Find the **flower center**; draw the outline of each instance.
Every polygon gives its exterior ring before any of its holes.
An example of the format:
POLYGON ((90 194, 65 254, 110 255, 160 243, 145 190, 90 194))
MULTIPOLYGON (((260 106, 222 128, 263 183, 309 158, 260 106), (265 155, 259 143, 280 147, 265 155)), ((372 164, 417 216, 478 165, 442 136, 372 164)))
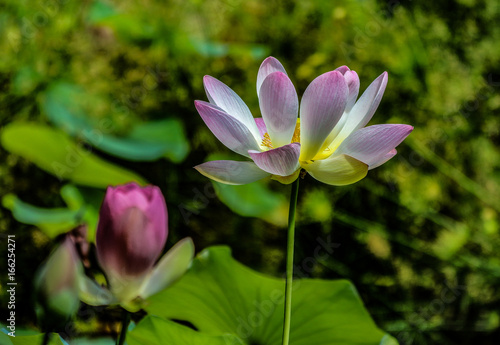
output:
POLYGON ((300 119, 298 119, 296 125, 292 138, 291 142, 294 143, 300 143, 300 119))
MULTIPOLYGON (((291 141, 291 143, 300 143, 300 119, 298 119, 295 128, 291 141)), ((261 145, 267 148, 268 149, 274 149, 274 147, 271 139, 268 132, 266 132, 263 136, 261 145)))
POLYGON ((268 149, 272 149, 274 148, 270 137, 268 133, 266 132, 263 137, 262 141, 262 145, 268 148, 268 149))

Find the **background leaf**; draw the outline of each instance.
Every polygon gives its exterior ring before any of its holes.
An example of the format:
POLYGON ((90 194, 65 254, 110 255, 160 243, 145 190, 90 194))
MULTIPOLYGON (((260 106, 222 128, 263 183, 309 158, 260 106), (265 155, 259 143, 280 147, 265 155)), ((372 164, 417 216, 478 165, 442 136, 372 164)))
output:
MULTIPOLYGON (((273 224, 284 227, 287 223, 288 211, 288 203, 285 196, 270 189, 268 186, 269 181, 263 180, 244 185, 229 185, 210 180, 214 188, 218 198, 235 213, 247 217, 254 217, 261 218, 273 224)), ((231 159, 238 158, 228 154, 212 154, 207 157, 206 161, 231 159)))
POLYGON ((74 228, 81 223, 87 224, 87 239, 94 243, 100 203, 103 197, 104 193, 96 190, 92 191, 82 191, 73 185, 64 185, 61 190, 61 196, 68 206, 67 208, 46 208, 38 207, 22 201, 16 196, 12 194, 5 195, 2 199, 2 205, 11 211, 15 219, 22 223, 36 226, 49 237, 53 238, 74 228))
POLYGON ((105 161, 79 146, 72 141, 63 133, 47 126, 30 123, 11 123, 4 128, 1 134, 1 142, 4 148, 31 161, 44 170, 56 176, 61 180, 70 180, 77 184, 94 187, 104 188, 110 185, 123 184, 131 181, 135 181, 141 184, 145 184, 144 180, 136 174, 105 161))
POLYGON ((9 194, 2 197, 2 205, 11 211, 16 220, 22 223, 35 225, 40 228, 43 232, 51 238, 53 238, 68 231, 78 225, 79 212, 72 210, 63 208, 51 209, 37 207, 29 204, 22 201, 14 195, 9 194))
POLYGON ((97 124, 90 120, 86 113, 92 111, 91 104, 99 104, 106 101, 92 95, 75 85, 65 82, 56 82, 50 87, 43 97, 42 106, 50 120, 60 128, 72 136, 85 141, 103 151, 117 157, 133 161, 154 161, 164 156, 174 162, 180 162, 185 159, 189 151, 189 143, 186 137, 183 124, 180 120, 173 118, 136 124, 125 136, 114 136, 106 126, 97 124))

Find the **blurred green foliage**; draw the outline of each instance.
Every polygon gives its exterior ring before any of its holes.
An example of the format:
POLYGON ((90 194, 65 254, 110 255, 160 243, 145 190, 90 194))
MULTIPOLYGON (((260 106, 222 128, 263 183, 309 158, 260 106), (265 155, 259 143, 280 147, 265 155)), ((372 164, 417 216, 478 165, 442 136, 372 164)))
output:
MULTIPOLYGON (((400 154, 357 184, 346 187, 327 187, 306 176, 300 187, 296 259, 299 275, 323 278, 347 278, 353 282, 378 325, 404 344, 497 344, 500 334, 500 241, 499 237, 500 187, 500 26, 500 6, 497 0, 415 1, 348 0, 342 1, 255 0, 85 1, 34 1, 4 0, 0 4, 0 119, 2 143, 0 150, 0 194, 5 208, 0 208, 0 234, 17 234, 18 326, 32 327, 35 319, 31 299, 31 282, 34 271, 53 247, 52 237, 83 218, 93 225, 104 185, 121 182, 120 177, 158 184, 163 189, 169 209, 170 244, 185 236, 192 236, 199 250, 213 244, 228 244, 238 260, 260 271, 280 275, 284 270, 285 231, 278 218, 286 215, 281 200, 288 197, 289 187, 274 182, 260 185, 258 193, 247 192, 248 204, 233 204, 237 190, 214 190, 210 182, 191 168, 211 155, 228 153, 205 126, 193 107, 193 99, 206 99, 201 78, 207 73, 226 83, 244 99, 256 117, 260 115, 255 90, 256 73, 263 58, 272 54, 284 64, 300 95, 315 76, 344 64, 359 72, 362 91, 384 70, 389 71, 389 83, 382 102, 371 123, 406 123, 415 126, 414 132, 398 149, 400 154), (25 218, 41 212, 61 212, 68 226, 51 228, 25 218), (85 202, 70 204, 60 190, 68 181, 77 184, 85 202), (321 241, 338 244, 330 256, 315 258, 313 254, 321 241), (61 177, 53 172, 54 161, 69 167, 71 171, 61 177), (79 152, 80 163, 68 166, 69 153, 79 152), (276 200, 268 212, 260 213, 270 196, 276 200), (93 221, 86 217, 88 207, 95 209, 93 221)), ((95 331, 106 334, 113 330, 113 318, 106 329, 85 316, 77 322, 77 334, 95 331)), ((7 296, 3 284, 0 294, 2 309, 7 296)))

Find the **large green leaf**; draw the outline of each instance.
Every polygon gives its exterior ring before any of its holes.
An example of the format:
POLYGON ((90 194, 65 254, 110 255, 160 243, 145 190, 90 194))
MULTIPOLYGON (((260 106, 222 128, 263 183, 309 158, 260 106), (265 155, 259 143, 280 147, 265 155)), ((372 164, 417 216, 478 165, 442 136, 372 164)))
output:
POLYGON ((141 184, 145 184, 145 180, 133 173, 110 163, 94 155, 71 140, 62 132, 43 125, 31 123, 11 123, 4 128, 1 134, 1 142, 4 148, 31 161, 44 170, 63 180, 69 180, 81 185, 102 188, 112 185, 122 184, 132 181, 136 181, 141 184))
POLYGON ((153 316, 148 316, 135 327, 133 331, 129 332, 126 338, 128 345, 164 344, 175 345, 240 345, 245 344, 239 339, 233 335, 228 334, 217 336, 201 333, 171 321, 166 320, 153 316))
POLYGON ((64 82, 57 82, 52 85, 43 97, 42 106, 49 119, 60 128, 71 135, 87 142, 103 151, 115 156, 132 161, 151 161, 166 157, 174 162, 179 162, 185 159, 189 151, 189 143, 186 137, 183 124, 179 119, 172 118, 135 125, 126 136, 120 137, 112 135, 99 128, 85 114, 92 110, 88 108, 88 104, 103 102, 103 99, 97 99, 76 85, 64 82))
MULTIPOLYGON (((149 299, 146 309, 149 313, 167 318, 190 322, 199 330, 211 335, 234 334, 249 345, 281 345, 283 313, 284 280, 263 275, 248 268, 233 259, 228 247, 212 247, 205 250, 194 260, 192 268, 180 282, 149 299)), ((395 340, 376 327, 352 284, 345 280, 330 281, 314 279, 294 280, 292 311, 291 344, 298 345, 363 345, 398 344, 395 340)))

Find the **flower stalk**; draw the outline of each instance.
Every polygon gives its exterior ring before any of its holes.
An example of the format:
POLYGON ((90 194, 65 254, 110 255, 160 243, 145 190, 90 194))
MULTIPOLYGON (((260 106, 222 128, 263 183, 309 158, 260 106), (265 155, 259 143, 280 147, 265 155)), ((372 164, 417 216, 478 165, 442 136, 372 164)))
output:
POLYGON ((299 182, 300 178, 298 178, 293 182, 291 191, 290 202, 288 224, 287 254, 286 261, 286 274, 285 297, 284 319, 283 330, 282 345, 288 345, 289 343, 291 319, 291 311, 293 275, 294 244, 295 234, 295 227, 296 209, 298 196, 299 182))
POLYGON ((131 313, 126 310, 124 310, 123 320, 122 321, 122 325, 120 333, 120 335, 117 339, 116 345, 124 345, 125 343, 126 335, 131 318, 131 313))

